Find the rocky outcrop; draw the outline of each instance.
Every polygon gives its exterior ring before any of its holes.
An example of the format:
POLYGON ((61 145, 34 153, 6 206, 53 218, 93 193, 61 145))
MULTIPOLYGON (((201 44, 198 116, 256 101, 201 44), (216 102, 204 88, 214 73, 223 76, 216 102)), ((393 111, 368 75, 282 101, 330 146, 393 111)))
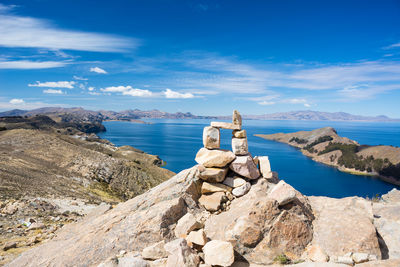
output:
POLYGON ((341 171, 348 172, 352 174, 371 175, 377 176, 387 182, 400 185, 400 148, 391 146, 375 146, 361 145, 356 142, 345 137, 341 137, 337 134, 336 130, 331 127, 326 127, 310 131, 302 131, 291 133, 279 133, 267 135, 260 134, 256 134, 256 136, 269 140, 285 143, 300 149, 303 154, 318 162, 338 168, 341 171))
MULTIPOLYGON (((396 229, 383 227, 388 221, 397 223, 397 218, 390 215, 392 206, 399 206, 397 191, 393 191, 378 202, 373 202, 360 198, 333 199, 324 197, 306 197, 282 180, 277 182, 261 175, 255 179, 250 179, 233 172, 227 174, 223 182, 210 182, 202 178, 205 167, 198 165, 181 172, 163 183, 136 197, 107 210, 96 210, 82 220, 61 228, 52 240, 22 254, 7 266, 185 266, 263 266, 281 263, 292 263, 305 262, 290 266, 395 266, 398 262, 396 253, 384 253, 391 251, 396 252, 398 245, 387 236, 397 234, 396 229), (234 190, 244 187, 249 188, 242 194, 234 194, 234 190)), ((270 175, 270 168, 266 168, 261 172, 270 175)), ((266 158, 262 158, 265 165, 266 158)), ((257 160, 252 159, 255 165, 257 160)))

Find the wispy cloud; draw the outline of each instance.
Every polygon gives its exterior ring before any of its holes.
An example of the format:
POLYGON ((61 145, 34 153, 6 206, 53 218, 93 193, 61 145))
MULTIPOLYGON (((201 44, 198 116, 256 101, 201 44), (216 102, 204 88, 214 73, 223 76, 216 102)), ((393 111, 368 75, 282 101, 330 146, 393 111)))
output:
POLYGON ((162 93, 164 94, 166 98, 174 99, 178 99, 180 98, 185 99, 194 98, 195 96, 191 93, 182 93, 175 91, 172 90, 168 88, 162 93))
POLYGON ((120 93, 123 95, 125 95, 137 97, 149 97, 153 95, 152 91, 135 88, 134 88, 131 86, 110 86, 112 87, 107 87, 103 89, 99 89, 104 92, 115 93, 120 93))
POLYGON ((69 105, 61 104, 53 104, 42 102, 35 102, 25 101, 24 99, 14 98, 7 102, 3 101, 0 101, 0 110, 15 109, 34 109, 44 107, 54 106, 61 107, 66 107, 69 105))
POLYGON ((69 64, 71 63, 69 62, 63 61, 59 62, 53 61, 32 61, 26 60, 6 61, 1 61, 0 59, 0 69, 41 69, 56 68, 63 67, 69 64))
POLYGON ((12 99, 8 102, 13 105, 18 105, 23 104, 25 103, 23 99, 12 99))
POLYGON ((64 92, 62 90, 58 89, 59 90, 55 89, 47 89, 43 90, 43 93, 48 94, 64 94, 64 92))
POLYGON ((85 81, 89 79, 86 78, 74 75, 73 78, 73 79, 78 80, 85 81))
POLYGON ((91 67, 90 70, 90 72, 93 72, 101 74, 107 74, 107 70, 106 72, 104 69, 97 67, 91 67))
POLYGON ((75 81, 66 81, 48 82, 44 82, 36 81, 36 83, 32 84, 28 84, 29 87, 44 87, 61 88, 66 88, 70 89, 74 88, 75 81))
POLYGON ((7 47, 43 48, 55 50, 73 50, 99 52, 122 52, 130 49, 134 49, 139 46, 140 41, 136 39, 128 38, 107 34, 87 32, 73 30, 63 29, 57 27, 48 21, 41 19, 16 15, 9 12, 10 6, 1 5, 0 10, 0 46, 7 47))

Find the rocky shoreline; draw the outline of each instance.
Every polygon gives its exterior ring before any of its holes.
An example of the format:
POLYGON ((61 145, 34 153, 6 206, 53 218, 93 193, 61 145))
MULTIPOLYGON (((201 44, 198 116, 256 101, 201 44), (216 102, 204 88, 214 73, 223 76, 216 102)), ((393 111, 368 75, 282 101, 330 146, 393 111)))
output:
POLYGON ((302 131, 291 133, 281 133, 265 135, 266 134, 256 134, 255 136, 265 139, 284 143, 299 149, 303 155, 307 156, 313 160, 336 168, 340 171, 356 175, 360 175, 375 176, 384 181, 395 185, 400 186, 400 148, 389 146, 373 146, 361 145, 356 142, 345 137, 341 137, 337 135, 336 130, 330 127, 326 127, 310 131, 302 131))
POLYGON ((358 197, 338 199, 317 196, 307 197, 282 180, 272 171, 267 156, 253 157, 248 151, 246 133, 241 127, 240 113, 234 112, 232 123, 213 122, 203 130, 203 146, 196 155, 196 160, 199 164, 178 174, 144 193, 116 206, 93 210, 90 215, 57 231, 51 240, 23 253, 6 266, 83 266, 116 267, 138 266, 151 267, 170 267, 177 266, 200 267, 223 266, 243 267, 278 266, 283 263, 292 266, 327 266, 335 267, 356 266, 363 267, 400 265, 400 191, 394 189, 380 199, 369 200, 358 197), (232 151, 219 149, 220 129, 233 129, 232 151))

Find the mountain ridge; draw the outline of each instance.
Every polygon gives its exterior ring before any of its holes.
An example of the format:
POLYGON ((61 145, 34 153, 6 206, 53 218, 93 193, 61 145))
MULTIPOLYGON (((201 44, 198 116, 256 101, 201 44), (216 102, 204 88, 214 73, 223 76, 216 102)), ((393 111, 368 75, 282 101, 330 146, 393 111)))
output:
MULTIPOLYGON (((99 110, 98 111, 86 110, 80 107, 67 108, 47 107, 31 110, 25 110, 17 109, 1 112, 0 113, 0 117, 11 116, 30 116, 42 114, 57 113, 89 114, 93 116, 97 116, 102 118, 102 120, 116 120, 140 122, 139 119, 224 119, 229 120, 231 116, 209 116, 195 115, 190 112, 178 112, 174 113, 164 112, 157 109, 148 110, 130 109, 121 111, 99 110)), ((356 115, 345 112, 326 112, 307 110, 296 110, 298 111, 280 112, 257 115, 243 115, 243 119, 254 120, 293 120, 316 121, 362 121, 385 122, 399 122, 400 119, 395 118, 391 118, 385 115, 371 116, 356 115)))

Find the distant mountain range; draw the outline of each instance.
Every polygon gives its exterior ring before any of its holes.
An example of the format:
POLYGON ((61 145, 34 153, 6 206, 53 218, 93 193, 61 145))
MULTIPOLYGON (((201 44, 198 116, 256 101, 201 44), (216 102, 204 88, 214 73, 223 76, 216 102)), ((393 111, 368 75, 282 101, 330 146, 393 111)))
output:
MULTIPOLYGON (((47 107, 31 110, 22 110, 16 109, 0 113, 0 117, 11 116, 24 116, 64 114, 72 114, 79 117, 83 120, 87 120, 92 121, 93 119, 100 120, 110 120, 135 121, 146 118, 163 119, 225 119, 230 120, 232 116, 201 116, 195 115, 189 112, 185 113, 180 112, 174 113, 163 112, 156 109, 144 111, 138 109, 130 110, 126 110, 118 112, 105 110, 95 111, 86 110, 82 108, 68 108, 47 107)), ((383 115, 377 116, 376 117, 368 116, 355 115, 343 112, 323 112, 307 110, 302 111, 295 111, 258 115, 243 115, 243 119, 258 120, 301 120, 324 121, 373 121, 377 122, 400 121, 400 119, 393 119, 383 115)))

